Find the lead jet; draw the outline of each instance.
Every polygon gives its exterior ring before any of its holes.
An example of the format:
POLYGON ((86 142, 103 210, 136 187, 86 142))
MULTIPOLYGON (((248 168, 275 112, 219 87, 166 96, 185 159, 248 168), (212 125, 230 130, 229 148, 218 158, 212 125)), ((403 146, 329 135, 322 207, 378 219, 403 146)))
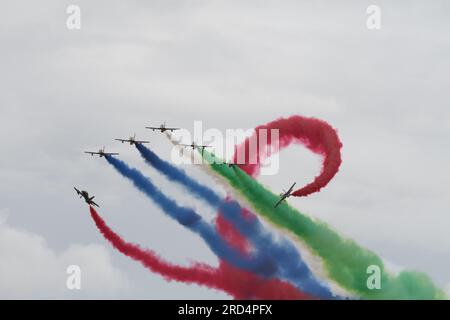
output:
POLYGON ((165 122, 158 127, 146 127, 146 129, 151 129, 149 130, 155 131, 157 130, 163 133, 167 131, 174 132, 172 131, 180 130, 180 128, 168 127, 166 126, 166 122, 165 122))
POLYGON ((130 145, 141 144, 149 143, 149 141, 140 140, 136 140, 136 134, 133 135, 135 136, 133 136, 128 139, 116 139, 114 140, 119 141, 123 143, 128 142, 130 145))
POLYGON ((84 198, 85 202, 89 205, 92 205, 98 207, 100 206, 94 202, 93 199, 96 197, 94 196, 90 197, 88 192, 83 190, 83 191, 78 190, 75 186, 74 188, 75 190, 80 197, 80 198, 84 198))
POLYGON ((85 153, 92 155, 90 156, 99 155, 100 159, 102 157, 114 155, 119 155, 119 153, 113 153, 105 152, 105 147, 104 147, 97 152, 89 151, 85 151, 85 153))
POLYGON ((284 191, 283 189, 283 193, 280 194, 280 200, 276 203, 275 208, 277 208, 282 202, 287 201, 285 200, 291 196, 292 196, 292 192, 296 183, 294 183, 289 189, 288 191, 284 191))

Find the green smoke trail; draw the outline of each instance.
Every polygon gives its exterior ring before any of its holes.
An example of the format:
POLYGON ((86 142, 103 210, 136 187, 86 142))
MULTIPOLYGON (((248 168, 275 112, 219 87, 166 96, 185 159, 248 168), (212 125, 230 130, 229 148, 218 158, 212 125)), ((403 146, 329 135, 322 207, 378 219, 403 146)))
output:
POLYGON ((222 160, 203 150, 203 159, 209 163, 213 171, 226 179, 233 188, 250 203, 259 214, 274 224, 292 233, 301 240, 316 254, 322 258, 328 276, 344 288, 364 299, 448 299, 443 291, 436 287, 426 274, 413 271, 403 271, 396 275, 390 273, 385 269, 382 259, 372 252, 361 247, 352 240, 344 238, 334 231, 326 224, 311 218, 291 207, 287 203, 283 203, 275 209, 274 204, 279 200, 279 196, 266 189, 253 178, 237 167, 230 167, 222 164, 222 160), (379 267, 381 271, 381 289, 369 289, 367 283, 369 276, 367 269, 371 264, 379 267))

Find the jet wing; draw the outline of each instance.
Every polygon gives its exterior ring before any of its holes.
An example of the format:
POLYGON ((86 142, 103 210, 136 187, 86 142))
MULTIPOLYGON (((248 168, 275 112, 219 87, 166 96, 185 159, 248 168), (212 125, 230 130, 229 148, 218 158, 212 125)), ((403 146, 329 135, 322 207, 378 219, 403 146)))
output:
POLYGON ((149 141, 137 140, 133 141, 136 143, 142 144, 151 143, 149 141))
POLYGON ((157 130, 162 130, 162 128, 158 127, 146 127, 146 129, 149 129, 154 131, 157 130))
POLYGON ((101 207, 93 201, 89 202, 94 206, 99 207, 97 208, 101 207))
POLYGON ((180 128, 175 128, 171 127, 173 128, 163 128, 167 131, 171 131, 172 132, 178 130, 180 130, 180 128))
POLYGON ((295 182, 289 189, 287 192, 287 194, 289 194, 293 191, 294 187, 296 184, 295 182))
POLYGON ((114 140, 119 141, 123 143, 126 142, 130 142, 130 140, 126 139, 116 139, 114 140))
POLYGON ((81 193, 75 186, 74 189, 77 193, 79 195, 81 195, 81 193))
POLYGON ((274 207, 276 208, 287 198, 284 196, 282 197, 280 197, 282 198, 278 201, 274 207))
POLYGON ((119 155, 119 153, 109 153, 105 152, 102 154, 106 155, 110 155, 108 156, 115 155, 119 155))
POLYGON ((100 154, 99 152, 95 152, 85 151, 86 155, 87 154, 93 155, 100 154))

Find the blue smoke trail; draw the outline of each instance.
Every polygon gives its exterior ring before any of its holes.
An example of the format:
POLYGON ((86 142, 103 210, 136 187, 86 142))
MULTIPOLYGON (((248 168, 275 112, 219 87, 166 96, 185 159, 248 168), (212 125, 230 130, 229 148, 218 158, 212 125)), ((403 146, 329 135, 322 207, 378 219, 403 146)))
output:
POLYGON ((242 216, 243 209, 236 201, 222 200, 212 189, 200 184, 187 175, 184 171, 161 159, 154 152, 142 145, 137 144, 136 147, 146 162, 165 175, 171 180, 184 186, 192 193, 223 213, 224 217, 234 225, 242 235, 251 240, 258 252, 269 252, 279 262, 278 265, 277 275, 290 281, 301 290, 322 298, 336 298, 327 286, 315 277, 303 260, 295 246, 284 238, 277 241, 262 225, 255 215, 251 220, 247 219, 242 216))
POLYGON ((105 156, 106 160, 121 174, 132 181, 137 188, 155 202, 165 213, 190 230, 200 235, 212 251, 220 258, 240 268, 267 276, 271 276, 276 270, 276 263, 270 260, 265 256, 253 255, 250 257, 245 257, 239 252, 227 244, 217 233, 213 226, 207 223, 192 209, 180 206, 173 200, 166 196, 146 177, 135 168, 131 168, 122 161, 111 156, 105 156))
POLYGON ((162 173, 171 180, 178 182, 189 189, 196 196, 207 201, 211 205, 215 207, 219 206, 222 201, 221 197, 217 195, 214 191, 206 187, 199 183, 195 180, 190 177, 182 170, 165 161, 160 158, 152 151, 143 145, 141 144, 135 144, 136 147, 146 162, 162 173))

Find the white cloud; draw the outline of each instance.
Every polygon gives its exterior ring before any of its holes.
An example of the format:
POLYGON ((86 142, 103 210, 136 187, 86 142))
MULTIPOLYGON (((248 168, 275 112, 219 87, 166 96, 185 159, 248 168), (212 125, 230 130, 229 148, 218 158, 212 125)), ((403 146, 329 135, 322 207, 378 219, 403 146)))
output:
POLYGON ((17 229, 8 224, 5 217, 0 216, 0 298, 14 299, 19 298, 104 298, 113 297, 119 294, 128 287, 127 280, 120 270, 116 269, 111 263, 111 259, 107 250, 102 245, 72 245, 61 253, 57 253, 49 247, 46 241, 42 236, 23 230, 17 229), (81 290, 69 290, 66 286, 67 275, 66 270, 69 265, 78 265, 81 269, 81 290))

